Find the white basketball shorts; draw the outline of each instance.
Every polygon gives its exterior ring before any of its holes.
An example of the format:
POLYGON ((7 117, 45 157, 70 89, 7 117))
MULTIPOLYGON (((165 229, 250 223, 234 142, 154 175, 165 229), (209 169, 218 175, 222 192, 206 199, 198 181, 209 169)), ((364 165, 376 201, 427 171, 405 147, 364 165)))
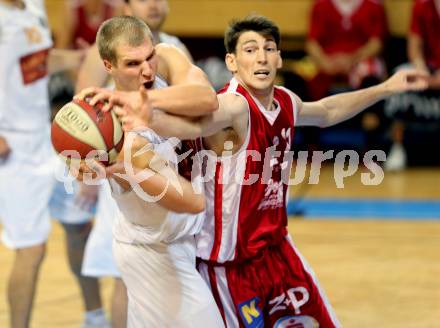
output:
POLYGON ((79 191, 79 182, 72 177, 68 176, 68 170, 63 160, 62 160, 56 156, 53 162, 55 183, 52 195, 49 204, 51 217, 62 223, 69 224, 83 224, 91 221, 95 214, 95 208, 88 210, 83 209, 76 204, 76 198, 79 191))
POLYGON ((114 251, 117 264, 121 272, 123 280, 127 288, 129 302, 128 309, 128 327, 178 327, 211 328, 224 327, 221 317, 211 292, 197 271, 195 265, 195 244, 193 236, 188 236, 170 244, 161 243, 149 245, 145 244, 141 245, 126 244, 114 240, 114 251))
POLYGON ((4 162, 0 163, 0 220, 3 225, 2 240, 7 247, 15 249, 29 247, 41 244, 46 241, 50 231, 50 217, 48 204, 52 191, 54 179, 51 163, 54 155, 50 141, 49 129, 38 132, 31 132, 27 133, 21 132, 2 131, 1 135, 5 137, 11 149, 10 157, 4 162))
POLYGON ((112 229, 114 220, 118 209, 115 201, 111 195, 111 190, 107 181, 100 186, 97 208, 93 227, 86 244, 82 267, 82 272, 83 276, 102 277, 110 276, 113 277, 120 277, 120 274, 115 262, 112 249, 112 229))

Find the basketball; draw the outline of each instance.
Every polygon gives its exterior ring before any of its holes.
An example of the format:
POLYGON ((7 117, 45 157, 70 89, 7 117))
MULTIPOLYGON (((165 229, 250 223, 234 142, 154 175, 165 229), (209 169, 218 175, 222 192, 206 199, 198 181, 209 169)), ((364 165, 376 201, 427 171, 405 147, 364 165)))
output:
POLYGON ((105 112, 101 111, 102 104, 92 106, 85 101, 81 100, 73 100, 62 107, 54 118, 51 129, 51 140, 54 148, 59 155, 66 160, 67 158, 76 159, 96 158, 104 165, 112 164, 115 161, 118 154, 122 148, 124 136, 121 124, 114 111, 105 112))

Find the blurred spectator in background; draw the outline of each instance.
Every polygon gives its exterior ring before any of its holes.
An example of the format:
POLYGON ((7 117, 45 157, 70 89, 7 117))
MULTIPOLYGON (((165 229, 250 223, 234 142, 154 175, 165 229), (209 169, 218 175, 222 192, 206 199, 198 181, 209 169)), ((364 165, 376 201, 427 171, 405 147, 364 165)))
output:
POLYGON ((355 89, 361 87, 364 80, 372 77, 379 81, 385 77, 385 68, 383 62, 379 56, 382 50, 384 40, 387 34, 387 26, 385 12, 382 4, 374 0, 317 0, 313 6, 309 32, 306 49, 318 68, 318 74, 310 83, 310 95, 313 100, 322 98, 328 94, 335 83, 344 83, 355 89))
MULTIPOLYGON (((316 0, 313 7, 310 22, 310 27, 306 44, 306 50, 317 68, 316 75, 308 81, 308 97, 313 101, 335 93, 366 87, 379 83, 385 78, 386 74, 385 64, 380 56, 384 45, 384 41, 388 34, 388 29, 384 7, 379 0, 316 0)), ((382 137, 384 128, 381 124, 380 116, 383 111, 383 104, 379 103, 365 112, 356 120, 344 125, 350 127, 354 124, 361 125, 364 131, 364 144, 360 146, 363 150, 373 148, 382 148, 382 137)))
POLYGON ((124 14, 136 17, 144 21, 149 27, 153 35, 154 44, 165 43, 174 45, 182 50, 186 54, 188 58, 192 58, 186 47, 180 40, 178 37, 170 35, 160 30, 161 29, 169 12, 168 0, 124 0, 125 4, 124 9, 124 14))
MULTIPOLYGON (((50 130, 48 88, 48 75, 59 71, 69 69, 78 70, 85 52, 76 50, 54 49, 44 5, 44 1, 30 1, 0 0, 0 87, 0 222, 2 226, 1 238, 5 245, 14 250, 14 260, 7 288, 10 323, 10 327, 29 327, 34 298, 42 262, 46 252, 46 243, 50 230, 49 200, 53 191, 54 177, 52 167, 54 154, 50 139, 50 130)), ((78 249, 69 249, 68 255, 70 267, 73 273, 79 273, 78 249)), ((83 238, 85 232, 66 229, 67 240, 77 241, 83 238)), ((80 275, 76 274, 86 303, 90 285, 80 275)), ((88 303, 87 311, 94 311, 93 304, 88 303)))
POLYGON ((63 48, 84 48, 94 43, 97 31, 101 23, 115 15, 120 13, 121 0, 69 0, 67 3, 67 12, 65 16, 65 27, 58 36, 57 46, 63 48))
MULTIPOLYGON (((54 31, 54 42, 56 47, 64 49, 85 49, 94 44, 97 31, 101 23, 114 15, 117 15, 121 13, 122 0, 69 0, 65 2, 63 17, 63 27, 54 31)), ((77 71, 69 71, 65 72, 60 72, 51 76, 49 83, 49 94, 54 114, 59 109, 56 105, 60 100, 72 98, 74 93, 74 87, 77 76, 77 71)))
POLYGON ((386 104, 386 110, 387 114, 396 118, 391 131, 391 137, 393 144, 389 153, 385 168, 390 171, 396 171, 405 168, 407 164, 407 156, 406 151, 403 145, 405 128, 409 124, 416 129, 419 124, 419 131, 433 133, 437 136, 440 135, 440 44, 439 40, 440 30, 440 0, 415 0, 412 13, 411 25, 408 37, 408 57, 411 65, 417 68, 425 70, 431 74, 429 90, 424 92, 405 94, 399 96, 395 96, 389 99, 386 104))
POLYGON ((201 68, 206 74, 210 82, 213 86, 215 90, 219 90, 231 79, 232 75, 227 69, 224 59, 214 56, 213 56, 197 61, 197 66, 201 68))

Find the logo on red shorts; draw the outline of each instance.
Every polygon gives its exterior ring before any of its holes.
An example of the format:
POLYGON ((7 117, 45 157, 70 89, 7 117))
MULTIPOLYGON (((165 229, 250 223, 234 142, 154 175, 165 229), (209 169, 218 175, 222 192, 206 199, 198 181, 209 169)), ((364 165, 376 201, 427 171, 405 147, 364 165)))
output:
POLYGON ((263 316, 261 310, 258 306, 259 302, 259 297, 255 297, 247 301, 238 304, 239 311, 243 322, 246 328, 260 328, 264 327, 263 316))
POLYGON ((319 328, 319 324, 313 317, 307 316, 288 316, 290 317, 285 317, 278 319, 276 323, 274 324, 274 328, 319 328))

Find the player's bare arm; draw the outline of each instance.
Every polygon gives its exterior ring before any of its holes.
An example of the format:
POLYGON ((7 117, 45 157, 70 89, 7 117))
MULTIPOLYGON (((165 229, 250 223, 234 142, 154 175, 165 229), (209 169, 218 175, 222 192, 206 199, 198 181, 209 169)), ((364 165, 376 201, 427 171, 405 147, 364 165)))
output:
POLYGON ((156 53, 159 59, 158 74, 164 78, 169 83, 170 87, 162 89, 154 90, 149 91, 149 96, 153 108, 157 108, 177 115, 194 116, 200 116, 215 111, 218 107, 216 95, 205 74, 203 71, 191 63, 181 50, 171 45, 160 44, 155 47, 156 53))
POLYGON ((146 194, 153 196, 159 195, 165 192, 158 200, 158 204, 172 211, 182 213, 198 213, 205 209, 205 200, 203 195, 195 193, 191 184, 179 175, 165 159, 155 153, 149 140, 134 133, 131 133, 131 138, 126 138, 123 150, 119 155, 116 163, 106 169, 106 175, 114 178, 123 189, 130 190, 134 182, 139 185, 146 194))
POLYGON ((151 117, 150 126, 157 133, 165 137, 176 137, 180 139, 194 139, 200 137, 207 137, 215 134, 225 128, 233 128, 239 136, 240 140, 243 142, 246 136, 248 120, 248 106, 246 101, 240 96, 229 93, 218 95, 219 109, 213 113, 204 116, 196 121, 190 120, 186 118, 169 114, 164 112, 154 112, 151 117))
POLYGON ((212 135, 225 128, 232 127, 237 133, 242 141, 246 136, 248 120, 248 106, 246 101, 240 96, 229 93, 217 95, 219 106, 218 110, 197 120, 193 120, 159 111, 155 111, 151 113, 152 109, 150 98, 151 93, 147 91, 142 85, 139 92, 130 92, 112 91, 93 87, 82 90, 79 94, 75 96, 75 99, 83 99, 88 96, 94 95, 93 99, 88 102, 93 106, 99 101, 105 102, 104 110, 108 110, 113 109, 120 119, 123 125, 125 131, 141 130, 147 127, 149 127, 163 137, 176 137, 180 139, 194 139, 198 137, 204 137, 212 135))
POLYGON ((398 72, 382 83, 372 87, 352 92, 343 93, 321 99, 315 102, 299 102, 300 108, 297 121, 297 125, 326 127, 331 126, 346 120, 356 115, 376 102, 381 100, 393 94, 408 91, 417 91, 426 89, 428 85, 428 75, 424 71, 413 69, 407 69, 398 72))
POLYGON ((94 107, 98 101, 106 104, 101 109, 105 111, 113 109, 118 116, 125 132, 147 129, 145 128, 149 127, 159 134, 165 137, 169 137, 173 136, 182 139, 192 139, 203 135, 200 120, 191 120, 184 117, 166 113, 160 110, 153 111, 150 103, 148 99, 148 93, 143 85, 138 92, 111 91, 106 89, 91 87, 84 89, 73 98, 79 100, 94 96, 88 102, 94 107))
POLYGON ((78 167, 72 162, 67 163, 72 173, 78 180, 87 184, 90 179, 94 180, 108 178, 112 178, 126 191, 131 190, 134 185, 138 185, 146 193, 151 196, 163 195, 157 199, 158 204, 172 211, 180 213, 198 213, 204 210, 205 206, 205 199, 203 195, 195 192, 190 182, 181 177, 169 164, 165 159, 155 153, 148 139, 132 133, 132 138, 126 138, 130 142, 124 142, 124 146, 115 163, 109 167, 105 167, 100 163, 92 159, 86 161, 82 160, 78 167))

